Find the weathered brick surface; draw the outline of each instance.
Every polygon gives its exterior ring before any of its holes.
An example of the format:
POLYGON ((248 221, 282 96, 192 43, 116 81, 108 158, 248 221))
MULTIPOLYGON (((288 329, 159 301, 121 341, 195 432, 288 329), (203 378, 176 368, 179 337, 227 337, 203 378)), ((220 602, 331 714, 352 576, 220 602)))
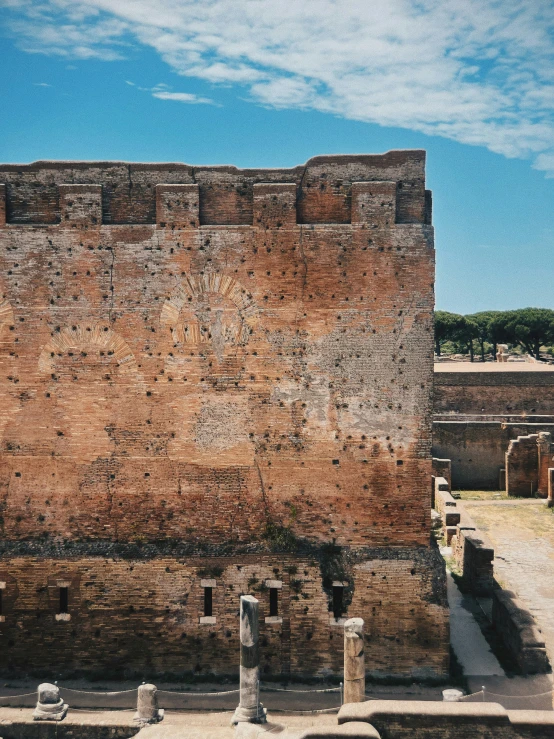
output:
POLYGON ((238 605, 239 595, 250 592, 260 599, 263 674, 295 673, 323 675, 342 671, 343 629, 330 612, 330 583, 339 579, 350 593, 347 613, 362 613, 366 622, 366 668, 371 674, 442 674, 447 668, 447 654, 436 645, 448 642, 448 624, 444 613, 445 601, 436 599, 442 585, 442 564, 437 551, 405 549, 367 551, 337 567, 335 563, 294 555, 247 554, 213 558, 152 554, 152 550, 105 552, 105 556, 80 556, 70 549, 49 553, 35 545, 40 554, 16 555, 9 549, 0 562, 0 580, 6 581, 3 666, 16 671, 23 660, 28 670, 55 664, 57 669, 102 669, 119 672, 148 670, 149 674, 164 672, 237 673, 238 605), (216 579, 212 602, 216 624, 199 623, 203 613, 202 578, 216 579), (279 602, 280 623, 265 623, 269 610, 269 592, 266 580, 282 580, 279 602), (59 582, 68 583, 70 621, 56 621, 59 582))
MULTIPOLYGON (((498 703, 435 702, 413 701, 374 700, 355 704, 345 704, 341 709, 338 716, 339 725, 344 727, 353 722, 365 721, 377 729, 382 739, 466 739, 470 737, 477 739, 548 739, 554 736, 554 718, 551 711, 535 710, 507 711, 498 703)), ((306 739, 310 738, 310 732, 306 732, 306 739)))
POLYGON ((434 412, 438 414, 451 413, 483 415, 529 414, 546 416, 554 414, 554 372, 522 371, 476 372, 436 372, 434 380, 434 412))
POLYGON ((532 615, 516 596, 513 592, 504 590, 495 590, 493 594, 492 609, 492 623, 523 673, 546 673, 551 671, 543 636, 532 615))
MULTIPOLYGON (((424 152, 392 152, 383 156, 319 158, 293 170, 238 170, 233 167, 60 163, 0 167, 0 180, 6 183, 7 224, 0 231, 0 391, 2 399, 0 480, 1 536, 8 541, 47 542, 185 542, 189 572, 195 571, 194 557, 276 549, 398 547, 428 549, 430 525, 433 239, 424 187, 424 152)), ((407 672, 415 668, 444 669, 447 644, 442 579, 435 576, 424 614, 414 622, 412 599, 401 586, 389 613, 400 624, 411 624, 414 653, 405 641, 397 660, 390 647, 375 658, 380 667, 407 672), (441 635, 428 650, 417 651, 432 629, 441 635)), ((298 634, 272 668, 281 672, 327 659, 329 632, 320 644, 298 634), (311 663, 295 642, 305 638, 311 663)), ((129 612, 106 585, 108 617, 87 664, 95 665, 119 632, 129 633, 129 612)), ((320 625, 328 621, 328 590, 316 577, 313 588, 325 593, 318 616, 320 625)), ((390 558, 389 588, 406 576, 396 558, 390 558)), ((168 657, 158 637, 150 647, 157 670, 168 657)), ((35 564, 30 575, 37 588, 46 587, 47 571, 35 564)), ((141 568, 142 578, 158 578, 158 557, 141 568)), ((166 617, 162 598, 153 609, 153 619, 166 617)), ((13 639, 16 624, 7 617, 4 633, 13 639)), ((228 652, 221 649, 217 669, 225 669, 228 652)), ((350 585, 354 600, 359 589, 354 577, 350 585)), ((25 563, 14 559, 13 570, 20 572, 25 563)), ((86 566, 75 561, 75 576, 86 566)), ((36 645, 25 653, 41 656, 36 645)), ((190 669, 194 658, 181 659, 190 669)))
POLYGON ((531 434, 527 436, 520 436, 510 442, 505 457, 506 481, 506 491, 508 495, 521 496, 531 496, 537 491, 538 481, 538 448, 537 444, 538 434, 531 434))
POLYGON ((500 469, 505 467, 505 454, 511 441, 519 436, 544 432, 554 432, 554 417, 535 417, 526 420, 523 416, 519 421, 513 416, 493 418, 489 416, 480 417, 458 415, 452 420, 446 420, 445 416, 433 421, 433 454, 448 457, 452 460, 452 485, 454 489, 504 489, 504 485, 500 485, 499 476, 500 469))

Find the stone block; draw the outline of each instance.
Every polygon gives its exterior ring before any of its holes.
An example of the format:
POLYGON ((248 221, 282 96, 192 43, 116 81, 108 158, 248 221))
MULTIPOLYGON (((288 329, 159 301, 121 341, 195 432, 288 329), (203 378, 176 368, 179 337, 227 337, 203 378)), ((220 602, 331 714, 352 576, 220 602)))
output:
POLYGON ((102 224, 102 186, 91 184, 59 184, 60 210, 60 227, 99 228, 102 224))
POLYGON ((374 181, 370 182, 353 182, 352 187, 352 202, 351 221, 353 225, 363 225, 373 229, 394 227, 396 215, 396 193, 397 187, 396 182, 387 181, 381 182, 374 181))
POLYGON ((524 674, 549 673, 551 668, 546 651, 544 639, 532 615, 513 592, 504 590, 494 590, 493 595, 492 622, 496 631, 524 674))
POLYGON ((253 186, 253 226, 265 229, 277 229, 295 226, 297 221, 296 214, 296 185, 292 183, 260 183, 253 186))
POLYGON ((199 210, 200 204, 199 186, 195 184, 164 184, 156 184, 156 223, 161 228, 197 229, 200 222, 199 210))

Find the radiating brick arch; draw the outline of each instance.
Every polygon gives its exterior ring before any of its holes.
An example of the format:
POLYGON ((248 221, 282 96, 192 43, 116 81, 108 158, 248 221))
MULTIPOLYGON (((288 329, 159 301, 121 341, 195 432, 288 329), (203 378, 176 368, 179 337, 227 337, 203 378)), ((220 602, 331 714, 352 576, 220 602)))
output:
POLYGON ((181 284, 170 298, 166 300, 161 312, 160 323, 171 330, 174 341, 178 343, 189 343, 194 344, 209 343, 209 339, 197 321, 186 320, 183 314, 186 309, 193 309, 195 300, 208 293, 217 294, 230 301, 235 307, 238 319, 238 324, 236 330, 231 330, 231 335, 226 336, 226 340, 234 344, 246 344, 253 329, 259 319, 259 312, 251 294, 238 282, 230 276, 219 272, 183 276, 181 284))
POLYGON ((13 310, 9 302, 3 299, 0 303, 0 335, 7 326, 13 325, 14 321, 14 315, 13 310))
POLYGON ((132 371, 136 369, 136 360, 129 346, 120 335, 102 324, 91 323, 89 324, 81 324, 61 329, 43 348, 39 357, 38 366, 40 372, 51 372, 56 364, 58 354, 67 352, 73 349, 79 350, 93 346, 107 353, 111 353, 112 358, 118 365, 121 370, 132 371))

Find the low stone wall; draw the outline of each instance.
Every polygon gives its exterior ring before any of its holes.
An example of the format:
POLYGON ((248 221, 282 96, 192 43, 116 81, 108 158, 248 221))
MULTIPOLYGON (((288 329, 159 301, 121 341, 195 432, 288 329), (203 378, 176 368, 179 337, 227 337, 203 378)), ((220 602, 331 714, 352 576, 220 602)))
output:
POLYGON ((520 668, 525 673, 545 673, 551 670, 543 637, 533 617, 512 591, 496 590, 493 594, 492 620, 493 625, 520 668))
POLYGON ((120 713, 108 712, 102 712, 94 714, 83 714, 79 717, 69 716, 61 722, 49 721, 34 721, 29 710, 22 711, 17 709, 0 708, 0 733, 3 739, 128 739, 138 733, 141 725, 133 722, 133 713, 127 711, 123 717, 120 713))
MULTIPOLYGON (((459 702, 455 703, 423 701, 397 701, 374 700, 356 704, 345 704, 340 710, 338 716, 339 729, 346 726, 351 722, 366 722, 379 732, 381 739, 549 739, 554 739, 554 712, 546 711, 508 711, 497 703, 459 702)), ((343 736, 342 732, 338 731, 335 736, 343 736)), ((307 731, 305 737, 310 736, 307 731)))
POLYGON ((494 586, 494 550, 474 527, 459 525, 456 528, 456 534, 451 539, 452 553, 458 568, 461 572, 463 581, 466 586, 475 596, 488 596, 492 594, 494 586))
POLYGON ((435 492, 434 499, 434 508, 439 513, 442 524, 442 533, 448 544, 450 544, 451 539, 455 532, 455 527, 459 524, 461 517, 460 511, 458 510, 456 501, 449 492, 446 478, 436 477, 434 480, 434 488, 435 492))
POLYGON ((434 457, 432 460, 432 472, 434 477, 441 477, 447 480, 449 491, 451 488, 451 459, 442 459, 434 457))

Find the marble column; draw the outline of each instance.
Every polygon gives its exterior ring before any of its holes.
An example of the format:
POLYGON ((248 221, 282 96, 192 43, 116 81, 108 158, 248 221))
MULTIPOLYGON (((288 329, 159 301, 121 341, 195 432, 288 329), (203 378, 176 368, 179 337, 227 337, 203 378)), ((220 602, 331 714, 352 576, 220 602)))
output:
POLYGON ((365 669, 364 646, 364 621, 360 618, 351 618, 346 621, 344 625, 344 703, 352 703, 365 701, 365 669))
POLYGON ((259 603, 257 599, 249 594, 240 597, 240 701, 232 720, 232 725, 240 722, 261 723, 266 723, 266 712, 259 700, 259 665, 260 661, 259 654, 259 603))

